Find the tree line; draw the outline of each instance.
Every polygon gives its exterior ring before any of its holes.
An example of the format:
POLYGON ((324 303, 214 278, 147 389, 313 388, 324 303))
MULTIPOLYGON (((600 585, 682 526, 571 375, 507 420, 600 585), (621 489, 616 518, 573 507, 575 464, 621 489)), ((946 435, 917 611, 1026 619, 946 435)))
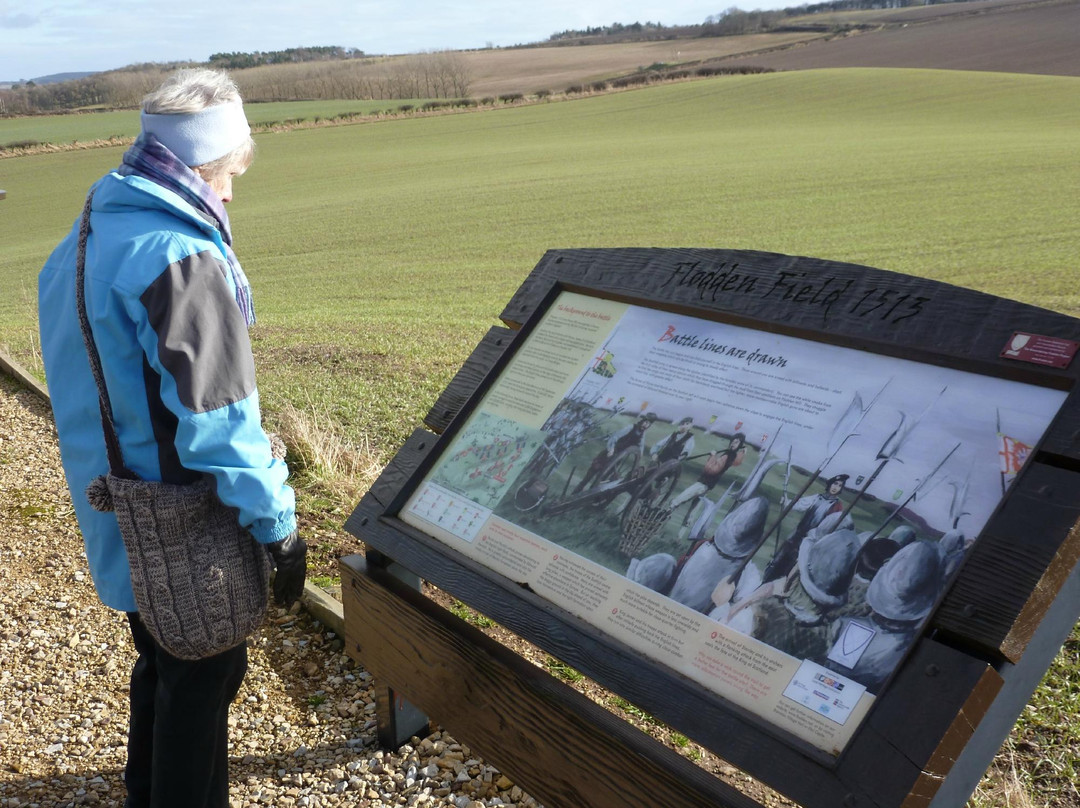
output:
POLYGON ((440 51, 396 57, 362 57, 350 49, 310 48, 291 51, 295 56, 303 52, 313 57, 288 60, 258 60, 270 54, 249 54, 257 63, 247 67, 226 67, 225 63, 236 58, 237 54, 217 54, 207 63, 141 64, 55 84, 39 85, 29 82, 7 89, 0 89, 0 115, 19 115, 93 109, 136 109, 145 95, 158 86, 166 75, 179 67, 210 66, 227 69, 248 102, 342 99, 349 100, 415 99, 448 99, 465 97, 470 93, 471 73, 463 54, 451 51, 440 51), (331 58, 329 51, 347 51, 352 53, 348 58, 331 58))
POLYGON ((561 40, 578 39, 593 37, 621 37, 627 35, 639 35, 667 31, 666 27, 660 23, 648 21, 644 23, 638 22, 629 24, 615 23, 611 25, 590 27, 583 29, 569 29, 549 35, 548 41, 557 42, 561 40))
POLYGON ((249 53, 239 52, 215 53, 208 58, 208 64, 216 69, 235 70, 267 65, 319 61, 343 60, 365 57, 364 51, 354 48, 346 48, 338 46, 318 46, 314 47, 291 48, 284 50, 265 52, 258 51, 249 53))
MULTIPOLYGON (((555 45, 577 45, 699 37, 733 36, 773 31, 782 27, 786 18, 794 13, 790 10, 776 11, 743 11, 735 6, 714 15, 709 15, 703 23, 695 25, 666 26, 658 22, 652 22, 625 24, 615 23, 609 26, 598 26, 572 30, 565 30, 551 35, 544 44, 555 45)), ((856 3, 862 0, 849 0, 856 3)))

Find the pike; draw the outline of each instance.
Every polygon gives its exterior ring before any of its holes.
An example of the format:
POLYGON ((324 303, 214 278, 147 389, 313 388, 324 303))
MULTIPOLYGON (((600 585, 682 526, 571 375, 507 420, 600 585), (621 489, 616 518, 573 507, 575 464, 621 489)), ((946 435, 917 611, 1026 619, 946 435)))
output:
POLYGON ((695 541, 704 537, 703 533, 708 527, 716 512, 729 496, 737 483, 737 481, 732 481, 725 493, 715 502, 706 497, 701 497, 706 504, 703 506, 701 516, 694 522, 689 536, 690 540, 695 541))
POLYGON ((927 476, 920 481, 910 495, 887 517, 873 534, 866 540, 867 542, 879 535, 891 521, 898 516, 901 512, 912 500, 916 499, 918 494, 933 480, 945 464, 960 447, 961 443, 958 442, 942 459, 927 476))
POLYGON ((959 483, 955 480, 949 480, 945 483, 953 489, 949 512, 952 523, 952 529, 956 529, 961 518, 965 515, 969 515, 969 512, 963 510, 968 496, 970 486, 971 476, 974 468, 975 460, 973 456, 963 483, 959 483))
MULTIPOLYGON (((792 446, 788 444, 787 462, 782 493, 781 502, 787 501, 787 496, 791 471, 791 466, 792 446)), ((781 514, 776 527, 776 537, 773 548, 773 555, 777 552, 779 545, 779 537, 782 533, 781 528, 785 514, 781 514)))
POLYGON ((736 494, 736 503, 742 503, 753 497, 760 486, 766 474, 773 466, 782 461, 781 459, 769 459, 772 447, 782 429, 782 424, 772 436, 767 444, 759 454, 757 462, 754 468, 747 477, 742 486, 736 494))
POLYGON ((852 500, 842 512, 841 521, 848 515, 854 506, 862 497, 887 464, 896 457, 898 453, 915 429, 934 405, 938 402, 947 389, 946 385, 911 424, 905 428, 906 415, 903 411, 899 411, 900 421, 897 427, 884 442, 874 458, 881 461, 877 467, 861 487, 852 500))
POLYGON ((833 428, 826 446, 826 456, 802 487, 796 496, 791 499, 783 509, 773 525, 765 531, 762 543, 776 530, 793 507, 820 475, 822 471, 833 459, 847 441, 856 434, 856 430, 892 381, 891 377, 882 387, 867 406, 863 407, 860 395, 856 392, 848 408, 833 428))
POLYGON ((746 478, 736 495, 735 499, 728 510, 729 514, 738 505, 747 501, 755 495, 769 470, 782 460, 769 457, 773 445, 782 429, 783 425, 781 424, 765 446, 760 451, 754 468, 746 478))

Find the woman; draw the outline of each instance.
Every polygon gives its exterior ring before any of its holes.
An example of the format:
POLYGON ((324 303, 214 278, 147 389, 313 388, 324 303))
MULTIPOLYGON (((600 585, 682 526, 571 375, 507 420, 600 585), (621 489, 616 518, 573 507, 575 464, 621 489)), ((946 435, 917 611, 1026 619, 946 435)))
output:
MULTIPOLYGON (((142 478, 181 484, 211 479, 222 502, 238 510, 240 522, 266 547, 277 567, 273 596, 282 605, 292 604, 303 590, 307 547, 297 534, 294 496, 283 460, 275 459, 262 426, 247 328, 255 322, 248 283, 235 255, 224 205, 232 199, 232 180, 250 165, 255 151, 237 87, 225 74, 207 70, 181 70, 143 100, 141 135, 124 155, 121 166, 94 184, 85 262, 85 306, 100 357, 126 466, 142 478)), ((171 656, 151 637, 137 614, 128 562, 114 514, 92 510, 84 493, 89 481, 109 470, 96 391, 77 317, 75 272, 79 223, 47 260, 38 280, 42 349, 64 466, 97 592, 105 605, 126 612, 138 657, 131 676, 127 808, 225 808, 228 804, 227 712, 247 668, 246 643, 205 660, 187 661, 171 656)))

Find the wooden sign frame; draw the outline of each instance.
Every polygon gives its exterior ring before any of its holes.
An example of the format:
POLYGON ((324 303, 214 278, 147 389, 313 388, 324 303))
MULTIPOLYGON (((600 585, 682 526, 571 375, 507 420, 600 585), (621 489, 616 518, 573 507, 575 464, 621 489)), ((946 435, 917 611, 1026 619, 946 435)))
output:
POLYGON ((1080 613, 1076 565, 1080 552, 1080 396, 1070 346, 1080 331, 1074 318, 958 287, 861 266, 747 251, 644 249, 551 251, 545 255, 500 315, 507 328, 492 328, 415 432, 351 515, 345 527, 366 543, 368 556, 342 559, 347 648, 380 680, 380 737, 386 745, 400 744, 432 716, 549 806, 654 805, 662 792, 664 805, 752 805, 756 804, 504 649, 418 594, 422 577, 712 750, 726 761, 808 808, 961 805, 976 784, 1050 660, 1080 613), (842 752, 836 756, 792 738, 663 664, 644 657, 573 614, 449 547, 399 518, 402 506, 448 444, 436 435, 452 432, 513 356, 520 330, 563 288, 637 301, 657 301, 671 310, 826 340, 831 344, 1066 390, 1064 403, 1035 451, 975 542, 963 566, 915 644, 842 752), (1020 361, 1003 355, 1019 332, 1051 346, 1020 361), (615 765, 621 777, 634 770, 634 797, 596 775, 615 765))

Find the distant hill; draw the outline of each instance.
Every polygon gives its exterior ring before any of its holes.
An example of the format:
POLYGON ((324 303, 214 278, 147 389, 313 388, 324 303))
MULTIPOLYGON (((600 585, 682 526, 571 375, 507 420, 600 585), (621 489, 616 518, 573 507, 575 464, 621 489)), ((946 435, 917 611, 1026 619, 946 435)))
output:
POLYGON ((775 32, 723 37, 696 37, 580 46, 482 50, 462 53, 471 73, 471 91, 477 96, 510 92, 534 92, 542 87, 558 91, 572 84, 587 84, 634 72, 644 65, 663 64, 670 68, 753 67, 780 70, 856 67, 889 67, 966 70, 1080 76, 1080 0, 974 0, 970 2, 859 11, 825 11, 788 17, 775 32))
POLYGON ((0 86, 12 86, 32 82, 37 85, 53 84, 82 78, 93 75, 95 71, 88 72, 67 72, 47 75, 26 80, 22 79, 18 80, 5 81, 0 81, 0 86))
POLYGON ((1080 0, 984 0, 980 2, 851 12, 828 12, 789 19, 788 25, 813 24, 839 33, 827 38, 740 55, 725 60, 723 64, 760 66, 780 70, 861 67, 921 68, 1080 76, 1080 0))
MULTIPOLYGON (((1080 0, 976 0, 894 8, 837 10, 836 6, 866 0, 836 0, 788 11, 772 30, 725 36, 701 36, 709 26, 699 26, 697 35, 680 37, 675 29, 606 33, 569 46, 563 41, 542 45, 409 55, 305 61, 244 67, 237 61, 231 71, 249 102, 325 98, 495 98, 510 94, 545 94, 606 89, 677 75, 690 76, 749 70, 790 70, 861 67, 915 68, 1080 76, 1080 0), (453 77, 453 89, 422 88, 413 80, 418 73, 453 77), (441 59, 439 66, 419 65, 441 59), (633 41, 610 39, 633 35, 633 41)), ((0 87, 0 108, 11 114, 85 107, 135 108, 141 96, 159 82, 166 65, 150 64, 101 73, 93 82, 74 82, 71 93, 52 87, 32 93, 0 87)), ((52 85, 94 73, 62 73, 32 79, 36 85, 52 85)), ((269 57, 275 54, 218 54, 234 61, 241 57, 269 57)))

